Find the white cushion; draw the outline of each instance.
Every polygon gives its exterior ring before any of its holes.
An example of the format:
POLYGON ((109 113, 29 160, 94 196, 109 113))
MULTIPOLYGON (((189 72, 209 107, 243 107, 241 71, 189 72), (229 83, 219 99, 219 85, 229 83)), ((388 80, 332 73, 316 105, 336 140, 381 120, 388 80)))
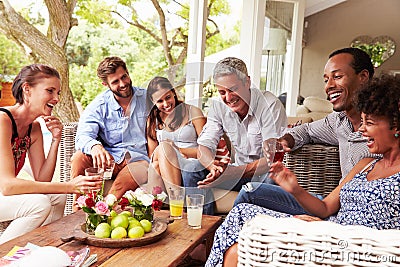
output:
POLYGON ((318 97, 312 96, 310 96, 304 99, 303 105, 307 108, 312 112, 330 113, 333 111, 333 107, 331 103, 327 100, 318 97))

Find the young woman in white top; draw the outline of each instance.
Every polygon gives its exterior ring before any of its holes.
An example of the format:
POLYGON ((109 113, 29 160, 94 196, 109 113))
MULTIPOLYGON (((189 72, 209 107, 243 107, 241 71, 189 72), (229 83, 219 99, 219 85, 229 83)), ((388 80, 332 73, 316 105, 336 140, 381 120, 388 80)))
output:
POLYGON ((147 106, 151 108, 147 122, 147 131, 148 151, 152 163, 149 172, 149 183, 155 185, 164 186, 164 182, 179 185, 189 186, 182 179, 195 173, 199 172, 204 176, 206 172, 205 168, 201 165, 197 159, 197 138, 205 125, 206 119, 200 109, 194 106, 184 103, 178 99, 176 92, 169 80, 163 77, 155 77, 150 82, 147 89, 147 106), (160 178, 161 175, 163 182, 160 178))

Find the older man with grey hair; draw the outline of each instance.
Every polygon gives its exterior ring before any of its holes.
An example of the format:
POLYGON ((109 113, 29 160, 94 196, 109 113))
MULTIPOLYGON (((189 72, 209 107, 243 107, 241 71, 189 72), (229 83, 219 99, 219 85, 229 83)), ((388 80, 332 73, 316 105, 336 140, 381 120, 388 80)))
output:
POLYGON ((200 161, 210 172, 204 180, 199 182, 199 186, 218 185, 216 187, 239 191, 242 185, 254 179, 261 181, 267 179, 267 163, 262 152, 262 142, 267 139, 280 137, 287 124, 287 119, 284 108, 279 99, 269 92, 262 92, 258 89, 251 87, 251 82, 245 63, 240 59, 233 57, 227 57, 216 64, 213 73, 213 81, 220 95, 219 101, 213 101, 207 117, 207 122, 198 139, 198 157, 200 161), (214 160, 216 150, 219 140, 224 133, 228 136, 234 156, 231 163, 214 160))

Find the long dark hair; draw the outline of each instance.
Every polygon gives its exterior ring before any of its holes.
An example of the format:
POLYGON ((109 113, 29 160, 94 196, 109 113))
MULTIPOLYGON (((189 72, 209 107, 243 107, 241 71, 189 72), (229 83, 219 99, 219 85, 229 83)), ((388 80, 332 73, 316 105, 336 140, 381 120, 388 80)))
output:
POLYGON ((170 123, 168 124, 168 128, 174 131, 180 127, 187 112, 187 105, 182 101, 178 99, 176 92, 170 81, 166 78, 157 76, 152 79, 149 83, 147 89, 147 96, 146 100, 148 109, 150 109, 147 122, 148 122, 147 133, 146 131, 147 136, 154 140, 157 140, 156 133, 157 121, 159 127, 164 127, 166 126, 160 115, 160 111, 154 103, 152 97, 155 92, 162 90, 169 90, 173 92, 175 103, 174 113, 174 117, 170 123))

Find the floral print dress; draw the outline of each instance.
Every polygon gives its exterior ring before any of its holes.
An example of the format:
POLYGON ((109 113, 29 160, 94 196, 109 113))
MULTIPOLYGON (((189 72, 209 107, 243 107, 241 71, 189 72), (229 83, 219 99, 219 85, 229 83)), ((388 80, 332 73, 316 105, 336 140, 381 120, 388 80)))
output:
POLYGON ((0 112, 1 111, 5 112, 10 118, 12 123, 13 130, 12 128, 12 137, 11 139, 12 149, 15 165, 15 176, 19 173, 23 166, 25 161, 26 155, 27 152, 31 144, 31 140, 30 136, 32 125, 30 123, 29 128, 26 136, 21 138, 18 135, 16 124, 14 119, 10 111, 4 108, 0 108, 0 112))
MULTIPOLYGON (((327 220, 344 225, 362 225, 373 228, 380 229, 400 229, 400 172, 389 177, 368 181, 367 174, 372 170, 379 159, 375 159, 367 168, 354 176, 354 178, 343 186, 340 192, 340 201, 341 205, 340 209, 336 215, 330 216, 327 220)), ((215 235, 212 249, 205 266, 222 266, 224 254, 228 248, 237 242, 239 233, 244 223, 259 214, 264 214, 276 217, 291 217, 292 215, 274 211, 251 204, 241 203, 233 208, 229 213, 225 220, 217 230, 215 235)))

